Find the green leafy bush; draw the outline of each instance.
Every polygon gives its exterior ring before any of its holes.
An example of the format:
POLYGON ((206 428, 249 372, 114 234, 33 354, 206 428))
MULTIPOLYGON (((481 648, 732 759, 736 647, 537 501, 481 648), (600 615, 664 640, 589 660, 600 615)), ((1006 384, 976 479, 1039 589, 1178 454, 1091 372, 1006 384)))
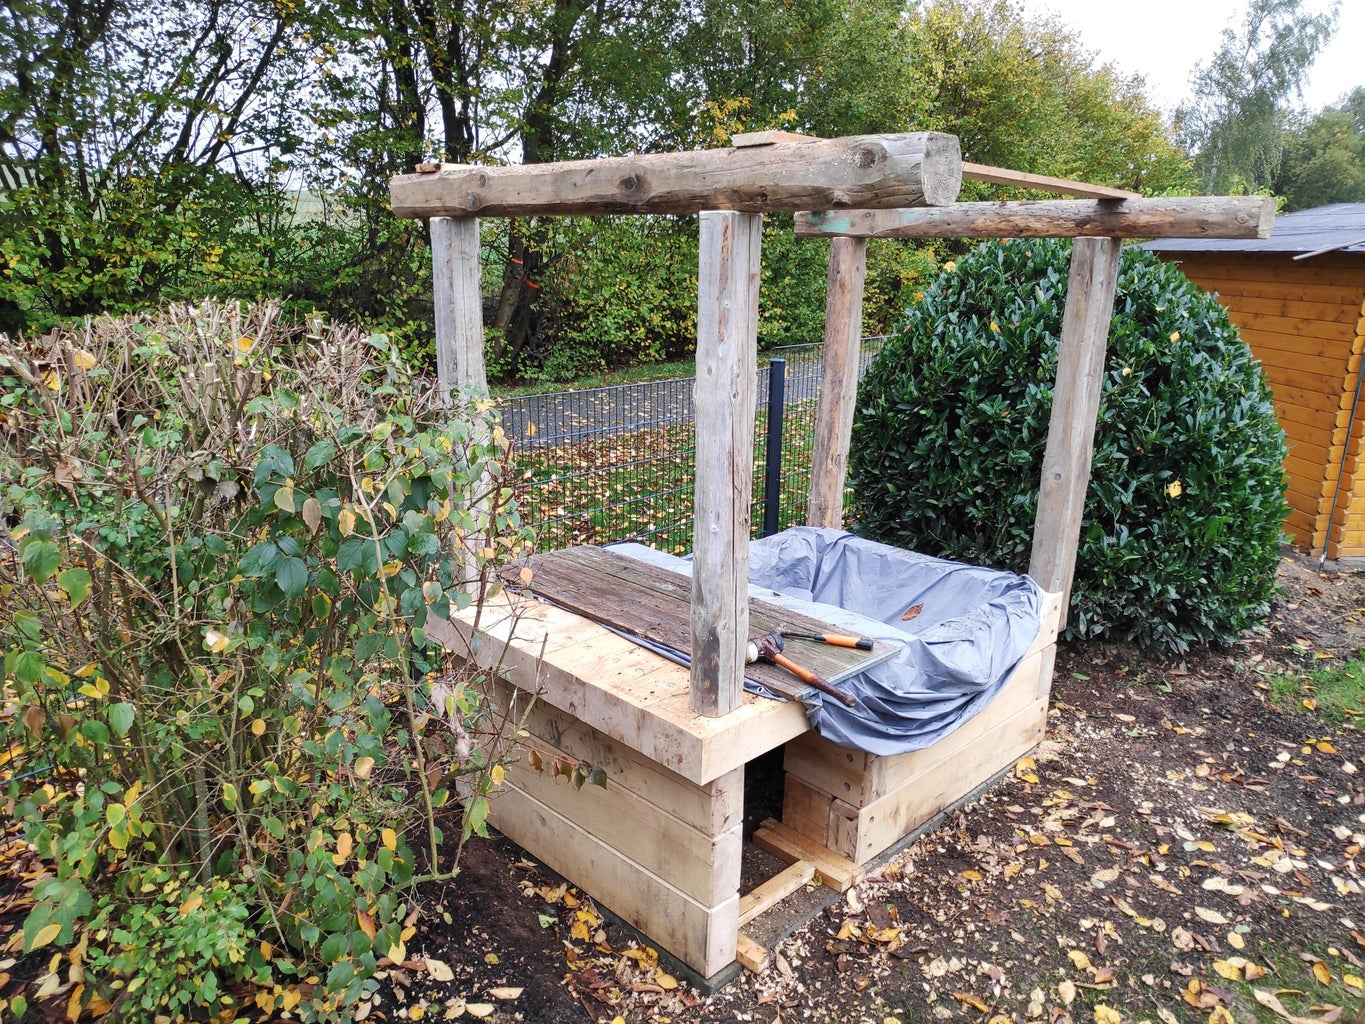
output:
POLYGON ((495 471, 504 446, 483 405, 444 409, 417 392, 384 340, 349 329, 281 325, 277 308, 204 305, 153 317, 100 321, 32 343, 0 338, 0 472, 5 506, 20 519, 0 560, 0 630, 10 751, 8 796, 30 842, 54 865, 24 926, 25 952, 74 939, 89 973, 78 1001, 128 1020, 217 1016, 250 998, 261 1011, 289 1010, 307 1019, 346 1017, 372 991, 379 958, 402 962, 412 929, 405 891, 418 877, 451 877, 465 836, 482 831, 506 729, 461 673, 425 644, 425 619, 471 602, 467 586, 527 543, 495 471), (452 820, 458 841, 442 842, 452 820))
MULTIPOLYGON (((1192 642, 1223 640, 1259 621, 1272 597, 1284 511, 1284 442, 1261 371, 1218 303, 1174 268, 1138 248, 1123 253, 1103 386, 1092 479, 1086 500, 1069 625, 1072 634, 1182 649, 1192 642)), ((857 529, 864 534, 918 550, 1023 572, 1028 565, 1066 293, 1070 242, 1016 241, 981 245, 943 273, 880 354, 861 387, 850 459, 857 529)))

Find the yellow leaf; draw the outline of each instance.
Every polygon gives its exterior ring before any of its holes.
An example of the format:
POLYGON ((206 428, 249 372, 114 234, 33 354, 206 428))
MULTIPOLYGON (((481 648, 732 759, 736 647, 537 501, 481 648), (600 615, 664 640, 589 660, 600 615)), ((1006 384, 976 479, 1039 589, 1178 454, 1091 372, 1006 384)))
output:
POLYGON ((355 776, 361 779, 366 779, 370 778, 375 762, 373 757, 369 756, 363 756, 356 759, 353 765, 352 771, 355 776))
POLYGON ((255 340, 249 337, 242 336, 236 339, 233 346, 240 352, 245 353, 250 352, 255 345, 255 340))
POLYGON ((494 786, 500 785, 503 781, 505 777, 505 770, 504 765, 494 765, 490 771, 490 778, 494 786))
POLYGON ((356 519, 354 512, 348 508, 343 508, 338 515, 338 529, 342 536, 348 536, 354 532, 356 519))
POLYGON ((1257 980, 1264 977, 1267 972, 1257 964, 1248 961, 1244 968, 1244 972, 1245 980, 1249 982, 1257 980))
POLYGON ((291 1010, 298 1005, 301 1000, 302 993, 298 988, 292 987, 285 990, 281 996, 281 1008, 285 1011, 291 1010))
POLYGON ((973 994, 961 993, 954 992, 953 997, 959 1001, 967 1005, 972 1007, 982 1013, 988 1012, 989 1008, 987 1004, 979 997, 973 994))
POLYGON ((61 925, 56 923, 49 923, 37 932, 27 950, 30 952, 47 945, 57 938, 61 931, 61 925))
POLYGON ((488 990, 488 994, 493 998, 500 1000, 514 1000, 520 997, 525 987, 517 986, 500 986, 488 990))
POLYGON ((381 830, 381 841, 384 847, 392 851, 396 850, 397 835, 394 829, 386 827, 381 830))
POLYGON ((257 718, 252 723, 250 729, 252 735, 258 737, 264 734, 266 730, 266 722, 262 718, 257 718))
POLYGON ((181 916, 186 916, 198 909, 202 906, 203 902, 202 893, 195 892, 181 904, 178 910, 181 916))
POLYGON ((82 348, 76 348, 72 350, 72 358, 75 365, 82 370, 92 370, 97 364, 97 358, 90 352, 82 348))
POLYGON ((676 989, 679 984, 676 978, 659 968, 654 975, 654 980, 658 985, 666 990, 676 989))
POLYGON ((434 980, 440 982, 451 982, 454 978, 453 971, 449 965, 442 961, 428 957, 425 962, 427 971, 434 980))
POLYGON ((1331 974, 1325 964, 1319 962, 1313 964, 1313 975, 1320 984, 1325 986, 1330 985, 1332 978, 1331 974))
POLYGON ((476 1018, 486 1018, 492 1015, 495 1010, 494 1004, 484 1003, 469 1003, 465 1005, 465 1012, 476 1018))
POLYGON ((406 948, 404 943, 400 940, 390 946, 386 953, 387 958, 395 964, 402 964, 406 959, 406 948))
POLYGON ((221 653, 225 650, 229 643, 229 637, 225 634, 215 628, 211 628, 205 633, 204 643, 213 654, 221 653))
POLYGON ((977 881, 982 880, 984 876, 979 872, 971 869, 960 872, 963 878, 970 881, 977 881))
POLYGON ((1212 965, 1216 973, 1223 978, 1227 980, 1241 980, 1242 976, 1242 971, 1227 960, 1215 960, 1212 965))
POLYGON ((1365 990, 1365 981, 1359 976, 1348 974, 1344 974, 1341 979, 1346 986, 1359 990, 1365 990))
POLYGON ((1031 757, 1027 756, 1018 760, 1014 768, 1014 773, 1015 777, 1029 784, 1037 784, 1039 780, 1034 770, 1036 767, 1036 761, 1031 757))
POLYGON ((1175 479, 1164 489, 1168 497, 1175 498, 1179 497, 1183 492, 1183 487, 1180 479, 1175 479))
POLYGON ((1178 342, 1181 336, 1179 331, 1175 331, 1170 334, 1169 339, 1172 342, 1178 342))
POLYGON ((1080 950, 1072 949, 1068 954, 1071 961, 1077 970, 1084 970, 1090 967, 1091 963, 1086 953, 1080 950))
POLYGON ((1228 933, 1227 938, 1229 945, 1238 950, 1245 949, 1245 941, 1239 932, 1233 931, 1228 933))
POLYGON ((353 838, 348 831, 338 835, 336 844, 338 855, 344 859, 349 858, 353 850, 353 838))
POLYGON ((1337 751, 1333 744, 1327 740, 1321 740, 1316 743, 1316 749, 1320 752, 1328 754, 1335 754, 1337 751))
POLYGON ((1122 1017, 1117 1010, 1104 1004, 1099 1004, 1094 1007, 1093 1013, 1095 1024, 1121 1024, 1122 1017))

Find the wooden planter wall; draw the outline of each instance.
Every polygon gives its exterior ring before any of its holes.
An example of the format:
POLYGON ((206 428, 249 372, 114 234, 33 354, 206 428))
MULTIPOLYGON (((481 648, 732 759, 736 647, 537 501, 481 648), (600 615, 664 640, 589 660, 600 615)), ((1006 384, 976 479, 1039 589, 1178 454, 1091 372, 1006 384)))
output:
POLYGON ((1365 416, 1359 410, 1348 440, 1348 426, 1365 340, 1365 256, 1341 254, 1296 261, 1287 254, 1171 252, 1165 257, 1179 263, 1184 274, 1217 296, 1264 369, 1273 393, 1276 415, 1286 434, 1289 450, 1285 465, 1288 480, 1286 532, 1298 543, 1333 557, 1365 556, 1365 475, 1357 471, 1365 425, 1365 416), (1330 537, 1326 534, 1334 496, 1338 496, 1330 537), (1337 491, 1345 452, 1345 475, 1337 491))

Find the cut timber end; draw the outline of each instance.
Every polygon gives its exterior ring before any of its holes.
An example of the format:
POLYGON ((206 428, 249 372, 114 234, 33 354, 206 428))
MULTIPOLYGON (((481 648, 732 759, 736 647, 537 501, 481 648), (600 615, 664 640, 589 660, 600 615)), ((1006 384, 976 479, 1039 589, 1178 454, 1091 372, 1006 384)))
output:
POLYGON ((960 203, 945 207, 892 210, 833 211, 797 214, 795 232, 798 237, 963 238, 1106 237, 1133 238, 1161 237, 1226 238, 1269 238, 1274 216, 1274 201, 1269 197, 1199 197, 1009 201, 960 203))
POLYGON ((753 213, 850 208, 884 208, 947 204, 955 201, 962 179, 960 150, 956 136, 927 132, 862 136, 688 152, 501 167, 443 167, 437 172, 396 176, 391 183, 392 209, 397 217, 548 216, 624 214, 695 214, 707 209, 753 213))

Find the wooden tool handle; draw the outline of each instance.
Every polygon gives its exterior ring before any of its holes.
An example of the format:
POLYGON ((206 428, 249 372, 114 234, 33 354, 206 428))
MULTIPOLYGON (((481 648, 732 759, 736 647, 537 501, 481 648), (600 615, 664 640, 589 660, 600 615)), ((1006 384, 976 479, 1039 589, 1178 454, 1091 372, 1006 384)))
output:
POLYGON ((786 669, 808 684, 833 697, 848 707, 854 707, 857 703, 855 698, 846 691, 839 689, 817 674, 796 664, 782 654, 774 653, 771 657, 772 662, 786 669))

